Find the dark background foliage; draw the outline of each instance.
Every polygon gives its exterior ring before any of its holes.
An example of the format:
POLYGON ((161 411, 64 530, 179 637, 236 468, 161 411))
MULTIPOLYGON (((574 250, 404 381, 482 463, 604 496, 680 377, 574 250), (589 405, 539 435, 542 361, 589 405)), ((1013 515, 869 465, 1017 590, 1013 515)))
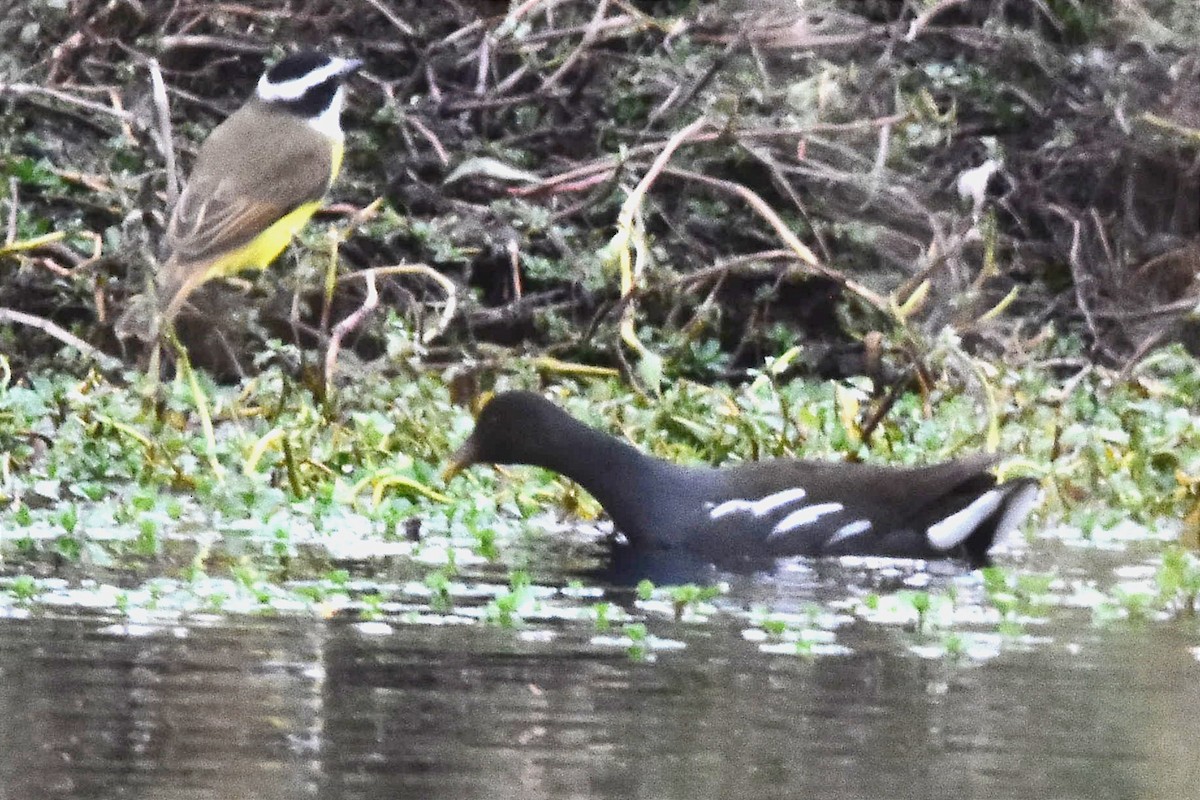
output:
MULTIPOLYGON (((489 358, 497 346, 591 363, 620 366, 628 355, 616 332, 622 314, 635 300, 639 337, 676 372, 703 378, 734 377, 798 342, 805 347, 797 368, 831 375, 870 369, 861 344, 875 330, 899 360, 919 360, 922 340, 949 324, 998 357, 1027 358, 1053 337, 1071 343, 1073 354, 1123 366, 1188 330, 1200 257, 1200 14, 1191 3, 1145 0, 1111 5, 1073 0, 916 3, 906 0, 795 2, 484 2, 229 2, 109 0, 10 4, 0 23, 0 178, 6 243, 62 230, 65 239, 0 254, 0 307, 48 321, 132 363, 139 352, 112 336, 112 320, 142 286, 167 212, 165 157, 173 149, 183 175, 202 137, 247 96, 265 62, 296 46, 314 46, 367 59, 347 114, 348 156, 324 221, 350 227, 338 254, 342 272, 420 261, 453 280, 463 296, 451 324, 422 353, 430 364, 489 358), (644 269, 627 298, 603 254, 626 198, 674 133, 702 116, 709 124, 676 151, 640 206, 644 269), (958 175, 992 157, 1003 164, 978 215, 954 190, 958 175), (814 252, 824 269, 815 277, 737 189, 752 191, 814 252), (148 64, 161 65, 173 124, 170 147, 161 140, 148 64), (903 316, 869 303, 869 293, 911 305, 903 316), (384 202, 369 220, 353 216, 377 197, 384 202)), ((342 280, 326 314, 321 295, 325 237, 311 232, 250 291, 221 285, 197 299, 203 313, 181 327, 195 354, 216 368, 246 367, 266 335, 323 348, 330 326, 362 305, 364 281, 342 280)), ((382 303, 426 330, 445 294, 425 276, 389 275, 379 280, 382 303)), ((59 349, 59 339, 23 322, 0 335, 18 369, 59 349)), ((378 311, 351 344, 365 358, 382 354, 378 311)))

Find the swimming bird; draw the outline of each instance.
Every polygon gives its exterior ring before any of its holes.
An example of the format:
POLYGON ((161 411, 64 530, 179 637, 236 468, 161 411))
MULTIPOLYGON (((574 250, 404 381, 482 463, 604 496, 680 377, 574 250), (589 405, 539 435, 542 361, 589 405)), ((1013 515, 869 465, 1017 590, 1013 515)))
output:
POLYGON ((194 290, 208 280, 250 269, 265 269, 314 214, 339 171, 345 146, 340 120, 345 98, 345 81, 363 62, 305 50, 284 58, 263 73, 252 96, 208 136, 199 149, 191 175, 172 212, 165 237, 165 257, 156 274, 158 306, 162 321, 172 321, 194 290))
POLYGON ((1020 524, 1038 497, 1037 482, 1026 477, 999 483, 988 470, 996 458, 983 454, 934 465, 902 468, 849 463, 777 459, 720 467, 678 465, 646 454, 615 437, 585 425, 542 396, 521 390, 497 394, 481 411, 471 434, 454 454, 443 475, 447 479, 474 464, 526 464, 550 469, 575 481, 596 498, 627 542, 626 551, 614 554, 625 562, 704 562, 726 570, 744 572, 770 570, 780 557, 866 555, 929 559, 960 559, 973 567, 988 565, 992 544, 1020 524))

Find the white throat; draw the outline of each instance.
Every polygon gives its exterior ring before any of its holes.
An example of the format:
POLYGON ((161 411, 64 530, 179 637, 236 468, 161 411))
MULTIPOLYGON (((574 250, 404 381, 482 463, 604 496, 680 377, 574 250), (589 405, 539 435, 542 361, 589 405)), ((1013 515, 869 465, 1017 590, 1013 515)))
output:
POLYGON ((313 129, 331 139, 341 141, 344 137, 340 122, 340 116, 344 106, 345 98, 345 87, 339 86, 332 100, 327 108, 318 115, 307 120, 306 124, 313 129))

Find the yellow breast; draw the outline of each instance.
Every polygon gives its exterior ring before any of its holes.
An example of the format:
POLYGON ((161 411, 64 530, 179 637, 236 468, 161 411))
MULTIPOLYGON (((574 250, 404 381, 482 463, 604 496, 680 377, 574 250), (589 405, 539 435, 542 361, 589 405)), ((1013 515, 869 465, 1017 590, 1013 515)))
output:
MULTIPOLYGON (((320 206, 320 202, 312 202, 301 205, 278 220, 246 245, 219 258, 208 268, 206 279, 221 276, 230 276, 247 269, 264 269, 280 255, 294 237, 308 222, 320 206)), ((344 154, 344 142, 338 139, 333 141, 330 183, 339 174, 344 154)))
POLYGON ((333 140, 332 162, 332 167, 330 179, 331 183, 339 174, 343 159, 344 151, 344 140, 340 138, 333 140))
POLYGON ((228 276, 247 269, 265 269, 287 246, 295 235, 306 225, 320 205, 319 201, 301 205, 278 220, 247 244, 217 259, 209 269, 209 277, 228 276))

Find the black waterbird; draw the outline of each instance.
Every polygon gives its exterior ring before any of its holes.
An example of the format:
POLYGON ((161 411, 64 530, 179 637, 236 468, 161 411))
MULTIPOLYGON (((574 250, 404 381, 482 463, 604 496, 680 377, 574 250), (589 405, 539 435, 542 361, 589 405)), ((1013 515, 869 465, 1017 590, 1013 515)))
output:
POLYGON ((778 558, 857 555, 929 559, 961 559, 973 567, 988 565, 991 545, 1017 526, 1035 503, 1039 488, 1033 479, 1021 478, 1001 483, 988 471, 996 457, 980 454, 936 465, 902 468, 847 463, 775 459, 720 468, 678 465, 643 453, 619 439, 585 425, 543 397, 529 392, 513 391, 497 395, 481 410, 472 433, 455 453, 443 476, 447 479, 473 464, 526 464, 550 469, 576 481, 598 500, 628 542, 612 553, 624 572, 638 566, 687 565, 686 575, 699 563, 739 572, 770 569, 778 558))

